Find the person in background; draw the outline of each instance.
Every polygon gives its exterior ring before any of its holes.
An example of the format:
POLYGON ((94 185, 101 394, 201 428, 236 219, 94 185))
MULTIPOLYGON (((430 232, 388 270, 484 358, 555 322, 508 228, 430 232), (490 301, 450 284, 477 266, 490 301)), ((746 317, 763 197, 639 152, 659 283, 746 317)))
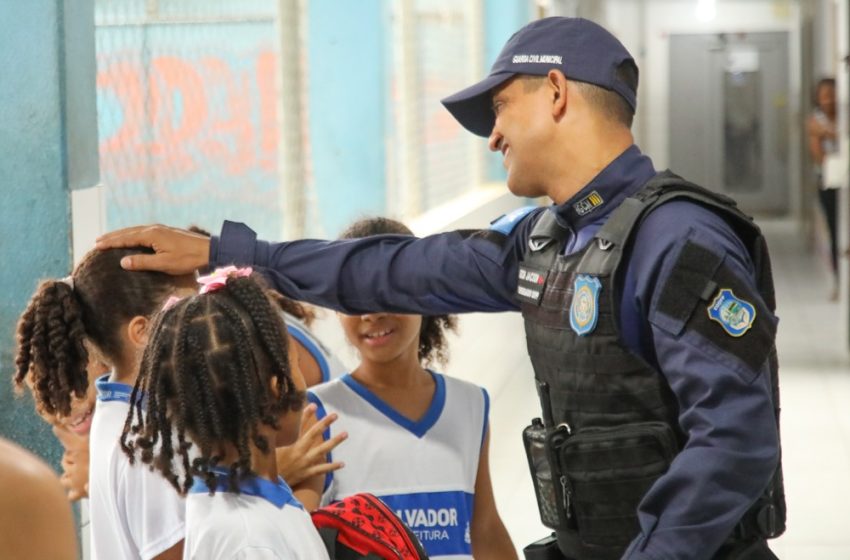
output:
POLYGON ((814 95, 815 109, 807 121, 808 148, 814 169, 820 204, 827 227, 827 233, 829 238, 830 260, 833 285, 829 300, 836 300, 838 295, 837 275, 838 255, 837 225, 838 217, 837 196, 838 192, 836 186, 825 184, 823 170, 825 157, 838 151, 836 131, 836 86, 834 78, 822 78, 816 85, 814 95))

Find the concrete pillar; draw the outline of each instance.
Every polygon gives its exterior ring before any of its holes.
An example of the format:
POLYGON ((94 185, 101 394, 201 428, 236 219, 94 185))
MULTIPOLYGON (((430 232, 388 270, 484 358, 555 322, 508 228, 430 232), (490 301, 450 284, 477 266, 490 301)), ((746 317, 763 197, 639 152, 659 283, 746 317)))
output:
MULTIPOLYGON (((480 78, 484 78, 508 39, 519 29, 532 20, 532 3, 527 0, 484 0, 484 12, 485 68, 482 68, 480 78)), ((502 164, 501 154, 488 153, 485 165, 485 176, 488 181, 496 181, 503 182, 506 178, 506 173, 502 164)))
POLYGON ((316 223, 306 223, 307 234, 317 236, 336 236, 348 223, 364 214, 383 214, 386 210, 386 137, 392 110, 388 96, 388 79, 391 56, 389 5, 383 0, 359 0, 355 2, 341 2, 334 0, 314 0, 308 3, 307 62, 309 129, 313 179, 319 208, 316 223))
POLYGON ((0 100, 0 206, 0 435, 12 439, 58 466, 60 450, 48 426, 34 414, 30 397, 15 398, 10 381, 13 372, 14 332, 17 320, 40 278, 66 276, 71 269, 71 203, 70 190, 92 186, 98 179, 97 152, 93 0, 0 0, 0 100))

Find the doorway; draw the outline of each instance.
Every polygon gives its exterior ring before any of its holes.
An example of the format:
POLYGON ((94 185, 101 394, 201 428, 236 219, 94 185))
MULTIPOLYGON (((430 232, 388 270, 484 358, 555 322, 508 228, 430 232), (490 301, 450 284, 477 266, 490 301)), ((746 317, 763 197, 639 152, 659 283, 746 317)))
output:
POLYGON ((693 181, 717 192, 733 197, 746 213, 758 216, 784 216, 789 213, 790 199, 789 155, 789 73, 788 34, 784 32, 751 33, 683 34, 670 37, 670 161, 672 169, 693 181))

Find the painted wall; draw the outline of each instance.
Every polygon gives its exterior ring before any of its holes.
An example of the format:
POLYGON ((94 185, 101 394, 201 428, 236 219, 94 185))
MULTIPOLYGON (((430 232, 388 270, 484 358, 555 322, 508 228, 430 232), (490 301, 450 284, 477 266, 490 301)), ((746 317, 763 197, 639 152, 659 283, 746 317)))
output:
MULTIPOLYGON (((333 237, 353 219, 366 214, 406 215, 441 205, 481 183, 481 157, 487 144, 460 129, 438 100, 486 75, 486 68, 470 69, 469 59, 487 58, 487 67, 507 38, 529 19, 530 2, 522 0, 490 0, 485 26, 478 8, 485 0, 459 5, 449 0, 428 0, 407 4, 412 21, 408 36, 399 36, 398 3, 393 0, 316 0, 302 4, 302 37, 277 37, 303 46, 300 60, 284 60, 275 45, 275 0, 257 0, 228 7, 188 0, 156 4, 152 15, 141 2, 97 0, 98 87, 101 133, 100 147, 108 229, 156 221, 179 225, 197 223, 215 232, 223 218, 246 221, 264 238, 279 239, 286 228, 283 215, 288 208, 282 185, 292 178, 279 156, 294 141, 304 148, 303 188, 305 236, 333 237), (278 95, 303 96, 304 125, 301 130, 280 130, 278 95), (294 63, 304 68, 304 91, 290 91, 276 83, 276 71, 294 63), (415 89, 408 93, 408 106, 400 98, 403 74, 399 66, 415 74, 415 89), (482 33, 488 42, 488 56, 474 57, 482 33), (399 124, 402 116, 415 124, 410 130, 399 124), (412 49, 414 60, 405 60, 403 54, 412 49)), ((492 157, 495 179, 504 178, 499 157, 492 157)))
POLYGON ((93 139, 96 134, 92 100, 94 96, 94 56, 91 3, 86 1, 75 2, 73 12, 65 13, 63 0, 42 0, 27 2, 0 0, 0 87, 0 186, 0 264, 0 394, 0 434, 17 441, 57 466, 60 453, 48 425, 36 417, 29 397, 17 399, 12 393, 10 380, 13 370, 14 330, 18 318, 41 278, 66 276, 71 268, 70 187, 82 188, 97 180, 96 154, 93 139), (73 94, 65 96, 67 88, 74 89, 73 94))
MULTIPOLYGON (((484 0, 484 14, 485 26, 484 30, 485 52, 485 67, 481 72, 480 80, 486 76, 508 39, 518 30, 533 19, 532 2, 525 0, 484 0)), ((485 175, 488 181, 494 181, 505 182, 507 175, 503 166, 501 154, 488 152, 485 161, 485 175)))
POLYGON ((277 1, 267 0, 213 5, 189 0, 155 4, 156 12, 146 11, 146 3, 97 0, 97 100, 100 131, 101 178, 105 185, 107 226, 111 229, 144 223, 160 222, 185 226, 194 223, 217 232, 224 218, 247 222, 264 238, 280 238, 283 220, 278 161, 279 130, 278 126, 276 30, 275 23, 277 1))
POLYGON ((386 210, 386 145, 388 134, 387 77, 392 47, 387 35, 389 27, 389 3, 383 0, 360 0, 356 2, 341 2, 333 0, 314 0, 307 4, 307 54, 309 134, 313 186, 318 202, 317 215, 307 225, 309 235, 334 237, 352 220, 362 214, 381 214, 386 210))

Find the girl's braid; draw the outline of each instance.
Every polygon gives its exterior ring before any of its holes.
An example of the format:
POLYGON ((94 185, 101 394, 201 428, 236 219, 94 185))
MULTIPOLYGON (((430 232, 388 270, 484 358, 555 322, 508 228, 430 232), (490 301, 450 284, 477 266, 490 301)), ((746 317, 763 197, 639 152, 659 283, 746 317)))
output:
POLYGON ((286 337, 280 327, 281 323, 278 317, 272 316, 273 310, 267 303, 267 296, 256 283, 249 284, 241 282, 239 278, 229 280, 228 285, 234 296, 248 311, 254 321, 266 354, 272 358, 274 371, 279 379, 281 386, 278 399, 278 405, 288 410, 298 410, 303 403, 303 394, 295 388, 289 369, 288 344, 282 343, 286 337))
POLYGON ((140 453, 143 462, 153 465, 184 495, 191 486, 193 477, 200 476, 214 492, 216 476, 213 470, 221 461, 221 453, 230 448, 235 451, 235 459, 227 466, 230 489, 238 492, 238 482, 253 473, 251 467, 252 446, 267 454, 274 444, 257 430, 262 423, 277 428, 278 414, 288 410, 297 410, 303 401, 290 373, 285 330, 278 312, 254 278, 229 278, 224 289, 176 303, 173 308, 161 313, 154 326, 136 387, 145 394, 146 408, 143 418, 139 407, 130 411, 138 420, 129 419, 122 436, 122 447, 127 454, 140 453), (272 378, 277 378, 280 397, 274 398, 270 390, 272 378), (178 455, 185 476, 181 479, 175 472, 178 455), (193 444, 197 445, 198 457, 190 458, 189 451, 193 444), (135 435, 135 446, 126 438, 135 435))

